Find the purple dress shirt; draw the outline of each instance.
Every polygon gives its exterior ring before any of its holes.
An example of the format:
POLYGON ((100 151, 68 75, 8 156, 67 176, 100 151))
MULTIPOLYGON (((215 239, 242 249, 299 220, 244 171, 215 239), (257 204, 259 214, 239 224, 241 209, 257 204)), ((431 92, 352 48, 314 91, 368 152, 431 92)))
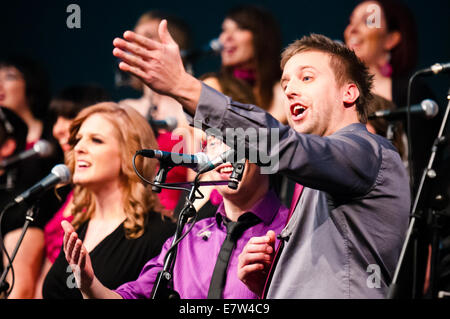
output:
MULTIPOLYGON (((226 236, 226 228, 221 221, 225 216, 225 210, 222 202, 217 211, 216 216, 198 221, 188 235, 180 242, 173 272, 173 287, 183 299, 206 299, 215 264, 222 244, 226 236)), ((237 274, 238 257, 249 239, 255 236, 264 236, 268 230, 274 230, 277 235, 284 228, 288 214, 288 209, 282 205, 274 192, 271 190, 248 211, 261 218, 261 222, 245 231, 238 241, 230 259, 227 274, 227 279, 223 294, 223 299, 254 299, 258 296, 252 292, 238 279, 237 274)), ((170 237, 165 243, 159 256, 150 260, 144 267, 136 281, 123 284, 115 291, 125 299, 149 298, 158 273, 163 268, 164 258, 173 241, 170 237)))

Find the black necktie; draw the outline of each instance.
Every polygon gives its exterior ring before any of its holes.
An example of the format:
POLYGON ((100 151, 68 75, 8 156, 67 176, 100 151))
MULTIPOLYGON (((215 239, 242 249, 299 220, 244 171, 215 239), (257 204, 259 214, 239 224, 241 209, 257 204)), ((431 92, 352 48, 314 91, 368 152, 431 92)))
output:
POLYGON ((245 230, 259 223, 260 219, 255 215, 251 213, 245 213, 244 215, 240 216, 237 222, 227 221, 224 217, 223 222, 227 229, 227 235, 221 247, 214 269, 208 293, 208 299, 222 299, 222 292, 225 285, 228 265, 230 257, 237 241, 241 236, 245 230))

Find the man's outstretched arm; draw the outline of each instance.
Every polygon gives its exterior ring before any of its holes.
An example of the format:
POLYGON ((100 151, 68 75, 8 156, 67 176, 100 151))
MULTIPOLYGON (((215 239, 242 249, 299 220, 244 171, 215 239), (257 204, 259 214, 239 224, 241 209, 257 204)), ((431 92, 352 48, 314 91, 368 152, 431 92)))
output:
POLYGON ((201 82, 185 71, 178 46, 171 36, 167 28, 167 21, 162 19, 158 30, 161 42, 156 41, 130 31, 125 31, 123 38, 116 38, 113 42, 114 46, 113 55, 122 60, 118 66, 122 71, 130 73, 138 77, 153 90, 158 93, 170 96, 176 99, 183 107, 187 113, 193 115, 197 106, 201 91, 201 82))

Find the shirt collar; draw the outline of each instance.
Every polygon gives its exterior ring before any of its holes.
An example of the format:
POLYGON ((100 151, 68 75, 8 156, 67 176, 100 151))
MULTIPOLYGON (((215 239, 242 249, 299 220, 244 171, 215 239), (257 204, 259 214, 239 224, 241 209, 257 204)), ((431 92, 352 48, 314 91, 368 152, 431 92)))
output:
MULTIPOLYGON (((265 225, 269 225, 271 224, 281 205, 281 203, 274 191, 271 188, 261 199, 250 208, 247 212, 253 213, 255 215, 260 218, 265 225)), ((216 212, 216 220, 219 226, 220 226, 223 220, 226 216, 225 208, 223 201, 219 206, 216 212)))
POLYGON ((367 131, 365 124, 359 123, 352 123, 342 128, 337 131, 336 132, 336 133, 341 132, 353 131, 358 130, 365 130, 367 131))

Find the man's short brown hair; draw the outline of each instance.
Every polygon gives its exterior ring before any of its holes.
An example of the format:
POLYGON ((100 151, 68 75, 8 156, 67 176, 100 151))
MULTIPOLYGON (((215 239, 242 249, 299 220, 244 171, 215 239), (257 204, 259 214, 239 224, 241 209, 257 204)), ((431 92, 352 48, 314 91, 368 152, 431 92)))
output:
POLYGON ((337 84, 341 86, 347 83, 354 83, 358 88, 359 92, 359 96, 356 102, 356 109, 361 123, 366 123, 368 114, 367 106, 372 97, 371 90, 372 86, 373 76, 369 74, 368 69, 360 59, 356 56, 354 52, 342 44, 336 42, 323 35, 316 34, 312 34, 308 36, 305 36, 289 45, 282 53, 281 64, 282 70, 290 58, 299 53, 309 51, 319 51, 330 55, 330 66, 334 72, 337 84))

